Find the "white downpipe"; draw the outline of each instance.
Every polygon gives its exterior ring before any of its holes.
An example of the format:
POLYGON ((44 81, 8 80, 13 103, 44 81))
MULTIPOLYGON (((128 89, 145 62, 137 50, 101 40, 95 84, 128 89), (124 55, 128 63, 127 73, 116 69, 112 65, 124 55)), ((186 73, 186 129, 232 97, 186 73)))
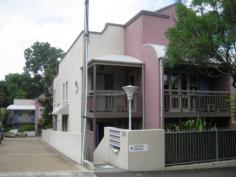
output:
POLYGON ((164 111, 163 98, 164 94, 163 87, 163 58, 160 57, 159 59, 160 63, 160 128, 163 129, 164 129, 164 113, 163 109, 164 111))
POLYGON ((84 93, 84 95, 81 95, 85 98, 84 99, 82 104, 84 104, 83 117, 82 116, 83 122, 83 127, 82 144, 81 161, 82 165, 84 163, 85 157, 84 158, 85 150, 85 138, 86 132, 87 114, 87 97, 88 79, 88 49, 89 37, 88 22, 89 4, 89 0, 85 0, 84 18, 84 53, 83 70, 83 86, 82 93, 84 93))
POLYGON ((143 64, 142 67, 142 129, 145 129, 145 69, 143 64))

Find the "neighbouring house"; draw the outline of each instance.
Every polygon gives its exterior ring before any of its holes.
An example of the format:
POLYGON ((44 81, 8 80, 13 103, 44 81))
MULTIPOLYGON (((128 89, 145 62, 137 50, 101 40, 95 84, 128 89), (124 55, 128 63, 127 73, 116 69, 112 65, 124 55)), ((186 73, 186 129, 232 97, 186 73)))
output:
MULTIPOLYGON (((121 25, 108 23, 102 32, 90 32, 88 64, 88 112, 86 132, 86 147, 89 151, 88 156, 92 159, 91 155, 103 137, 104 135, 104 127, 110 126, 121 128, 128 128, 128 114, 127 99, 122 87, 130 84, 139 87, 134 97, 132 111, 132 129, 156 129, 160 128, 160 79, 159 75, 160 71, 160 65, 159 60, 160 56, 151 47, 144 47, 145 44, 151 44, 155 47, 161 46, 164 48, 169 45, 165 34, 168 29, 175 26, 176 22, 176 4, 173 4, 154 12, 146 11, 141 11, 125 24, 121 25)), ((230 83, 230 76, 226 75, 213 79, 208 78, 197 72, 187 67, 183 66, 175 69, 170 69, 166 68, 164 74, 164 122, 165 126, 191 118, 196 118, 201 117, 214 122, 221 127, 236 126, 236 120, 230 110, 229 97, 235 92, 230 83)), ((53 125, 54 131, 46 135, 59 139, 74 133, 81 135, 82 131, 81 100, 83 49, 83 32, 81 32, 66 54, 59 66, 59 72, 54 80, 53 87, 53 125), (65 136, 63 130, 68 133, 65 136)), ((66 151, 66 148, 55 143, 62 143, 58 140, 49 142, 62 151, 66 151)), ((77 146, 81 150, 81 143, 77 146)), ((63 140, 69 141, 67 137, 63 140)), ((71 158, 74 156, 68 153, 71 158)))
POLYGON ((17 129, 24 125, 29 124, 31 124, 35 126, 35 131, 37 136, 38 132, 39 124, 39 119, 41 118, 44 108, 42 107, 38 101, 31 99, 14 99, 14 103, 13 104, 8 106, 7 109, 9 113, 8 123, 13 129, 17 129))

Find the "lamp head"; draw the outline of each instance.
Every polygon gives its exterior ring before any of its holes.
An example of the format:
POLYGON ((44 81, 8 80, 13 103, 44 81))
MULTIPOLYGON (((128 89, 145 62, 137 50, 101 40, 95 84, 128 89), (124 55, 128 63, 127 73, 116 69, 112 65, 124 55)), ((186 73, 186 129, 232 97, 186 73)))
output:
POLYGON ((135 92, 138 88, 138 87, 130 85, 127 86, 122 87, 123 90, 124 88, 124 90, 127 95, 128 100, 131 101, 133 98, 133 96, 135 92))

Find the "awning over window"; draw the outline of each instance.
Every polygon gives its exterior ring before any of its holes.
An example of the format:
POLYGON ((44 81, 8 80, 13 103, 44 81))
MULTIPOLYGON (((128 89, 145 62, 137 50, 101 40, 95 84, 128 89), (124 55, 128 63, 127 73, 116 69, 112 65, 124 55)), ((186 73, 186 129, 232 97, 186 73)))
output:
POLYGON ((66 104, 55 108, 52 113, 52 114, 56 114, 67 115, 69 114, 69 104, 66 104))

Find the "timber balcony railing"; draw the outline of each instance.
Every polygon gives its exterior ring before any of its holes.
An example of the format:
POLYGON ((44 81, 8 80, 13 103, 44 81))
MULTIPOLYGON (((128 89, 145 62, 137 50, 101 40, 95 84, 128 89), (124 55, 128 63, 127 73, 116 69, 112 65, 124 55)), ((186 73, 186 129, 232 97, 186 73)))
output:
POLYGON ((165 112, 229 112, 230 110, 230 102, 229 98, 230 94, 228 91, 207 91, 191 90, 185 91, 187 90, 164 90, 164 106, 165 112))
MULTIPOLYGON (((88 92, 88 96, 87 100, 88 104, 88 112, 91 113, 107 113, 105 114, 114 113, 118 114, 121 113, 125 113, 126 117, 128 114, 128 108, 127 97, 124 91, 110 90, 94 90, 88 92)), ((132 103, 132 113, 137 116, 142 114, 142 95, 140 91, 137 91, 134 95, 134 97, 132 103)))

